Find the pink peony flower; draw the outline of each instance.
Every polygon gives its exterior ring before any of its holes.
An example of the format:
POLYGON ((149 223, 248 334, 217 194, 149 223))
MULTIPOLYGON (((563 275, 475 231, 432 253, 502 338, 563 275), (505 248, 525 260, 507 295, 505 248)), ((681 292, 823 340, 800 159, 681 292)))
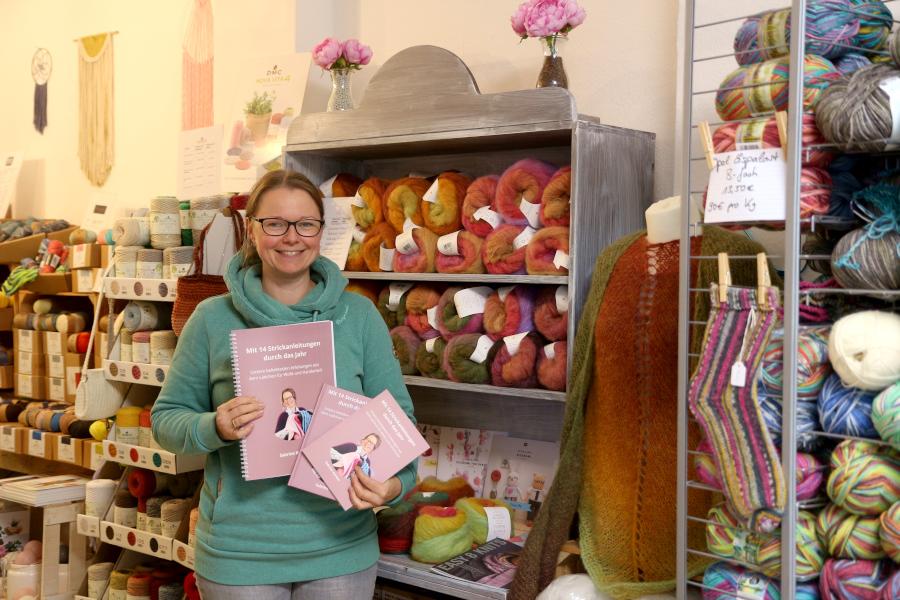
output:
POLYGON ((315 64, 323 69, 330 69, 333 64, 341 57, 342 51, 342 44, 337 40, 333 38, 326 38, 321 42, 315 46, 312 52, 312 57, 315 64))
POLYGON ((567 0, 535 0, 525 18, 525 28, 529 37, 546 37, 560 32, 567 24, 566 4, 567 0))
POLYGON ((344 42, 343 47, 343 56, 348 63, 359 65, 365 65, 369 63, 373 54, 371 48, 355 39, 351 39, 344 42))
POLYGON ((566 8, 567 22, 569 29, 574 28, 583 23, 586 17, 586 12, 583 8, 579 6, 576 0, 565 0, 566 8))
POLYGON ((527 37, 527 33, 525 27, 525 20, 531 3, 527 1, 519 5, 515 13, 510 18, 512 29, 517 35, 523 38, 527 37))

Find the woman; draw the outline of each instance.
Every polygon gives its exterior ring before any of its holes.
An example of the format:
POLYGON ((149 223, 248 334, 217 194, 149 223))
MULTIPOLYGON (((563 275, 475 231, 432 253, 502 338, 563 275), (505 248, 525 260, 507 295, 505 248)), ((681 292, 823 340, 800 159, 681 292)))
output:
POLYGON ((302 175, 277 170, 263 176, 253 188, 247 205, 248 237, 242 251, 230 261, 225 277, 230 293, 201 302, 183 329, 165 384, 153 408, 153 435, 163 448, 176 453, 208 453, 200 499, 200 516, 196 530, 196 569, 198 586, 205 600, 266 599, 372 598, 379 554, 373 508, 398 501, 414 483, 415 463, 406 466, 398 475, 381 484, 356 468, 351 478, 350 499, 356 510, 343 511, 336 502, 286 486, 286 478, 246 481, 242 478, 239 441, 249 434, 264 408, 255 397, 234 397, 229 336, 230 330, 322 320, 333 321, 337 386, 372 397, 387 388, 412 419, 412 405, 393 352, 388 331, 371 301, 344 290, 347 282, 336 265, 319 254, 324 212, 320 190, 302 175))
POLYGON ((312 412, 304 407, 297 407, 296 396, 295 390, 291 388, 285 388, 282 393, 281 400, 283 411, 279 416, 276 422, 275 435, 279 439, 287 441, 301 440, 309 428, 312 418, 312 412))

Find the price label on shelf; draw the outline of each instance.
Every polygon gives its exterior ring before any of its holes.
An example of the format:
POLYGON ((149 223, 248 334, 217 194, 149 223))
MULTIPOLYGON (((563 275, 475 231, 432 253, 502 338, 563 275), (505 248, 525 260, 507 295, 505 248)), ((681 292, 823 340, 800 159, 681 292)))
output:
POLYGON ((391 283, 389 286, 389 295, 387 305, 388 309, 395 312, 399 309, 400 303, 403 296, 413 285, 412 283, 391 283))
POLYGON ((435 179, 435 180, 423 196, 423 200, 430 203, 436 203, 439 187, 439 179, 435 179))
POLYGON ((517 250, 527 245, 536 233, 535 229, 529 226, 525 226, 525 228, 514 238, 513 243, 513 247, 517 250))
POLYGON ((714 155, 714 166, 710 173, 704 216, 704 222, 709 223, 759 221, 781 221, 785 220, 786 192, 786 164, 781 147, 718 153, 714 155))
POLYGON ((487 298, 493 291, 490 287, 484 286, 478 286, 460 290, 454 294, 454 303, 459 317, 464 318, 476 314, 483 313, 487 298))
POLYGON ((459 256, 460 254, 458 247, 458 236, 461 231, 455 231, 440 237, 437 242, 437 249, 443 254, 449 256, 459 256))
POLYGON ((381 271, 385 271, 389 272, 393 270, 392 264, 395 250, 384 247, 385 246, 381 245, 379 250, 379 267, 381 271))
POLYGON ((519 207, 521 211, 525 216, 530 226, 534 228, 540 228, 540 204, 531 203, 523 198, 520 203, 519 207))
POLYGON ((470 356, 470 360, 477 363, 482 364, 486 361, 488 354, 494 343, 490 337, 486 335, 483 335, 479 337, 474 350, 470 356))
POLYGON ((485 221, 494 229, 498 228, 502 223, 502 219, 500 215, 489 207, 485 206, 478 209, 473 213, 473 217, 477 220, 485 221))

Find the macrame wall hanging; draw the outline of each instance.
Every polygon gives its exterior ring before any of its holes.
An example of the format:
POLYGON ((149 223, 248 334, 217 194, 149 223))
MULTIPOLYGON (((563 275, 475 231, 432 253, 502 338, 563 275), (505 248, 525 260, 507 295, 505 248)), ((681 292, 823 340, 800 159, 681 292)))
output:
POLYGON ((211 126, 213 122, 213 58, 214 54, 212 0, 193 0, 193 5, 188 21, 183 42, 183 87, 182 110, 182 129, 186 130, 211 126))
POLYGON ((48 123, 47 115, 48 93, 47 87, 49 78, 52 71, 52 58, 48 50, 44 48, 40 48, 33 54, 31 69, 33 79, 35 83, 34 96, 34 106, 33 123, 36 130, 42 134, 48 123))
POLYGON ((82 171, 92 184, 99 187, 105 183, 112 169, 114 158, 114 137, 113 36, 114 32, 83 37, 77 40, 79 52, 79 147, 78 152, 82 171))

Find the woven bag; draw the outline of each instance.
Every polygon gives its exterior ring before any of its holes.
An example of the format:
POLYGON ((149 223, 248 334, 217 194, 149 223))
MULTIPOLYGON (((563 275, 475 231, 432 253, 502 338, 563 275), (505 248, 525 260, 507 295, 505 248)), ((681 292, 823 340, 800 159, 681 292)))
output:
MULTIPOLYGON (((172 327, 176 335, 180 335, 182 329, 198 304, 205 299, 227 293, 228 289, 222 276, 203 274, 203 254, 206 236, 212 222, 203 229, 194 249, 193 260, 194 267, 191 275, 182 276, 178 279, 177 292, 171 315, 172 327)), ((236 211, 226 209, 228 215, 231 219, 234 233, 235 245, 238 249, 243 245, 245 230, 243 217, 236 211)))

